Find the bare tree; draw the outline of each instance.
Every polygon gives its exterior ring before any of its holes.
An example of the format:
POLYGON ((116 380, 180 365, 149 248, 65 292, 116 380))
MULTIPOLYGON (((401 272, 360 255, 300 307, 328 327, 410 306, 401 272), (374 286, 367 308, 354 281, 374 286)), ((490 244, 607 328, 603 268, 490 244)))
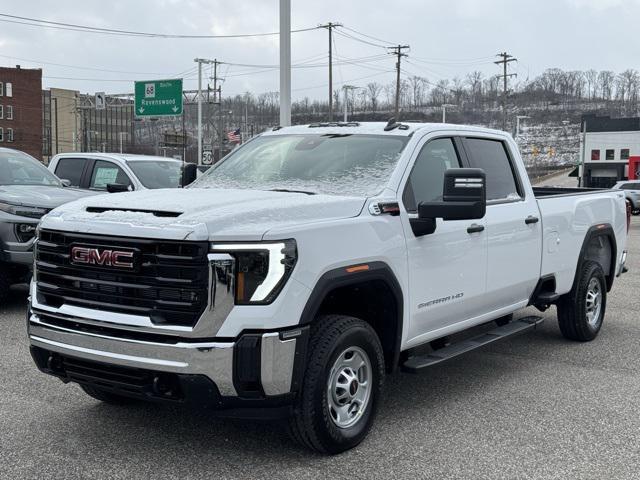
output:
POLYGON ((371 109, 373 113, 376 113, 378 106, 378 99, 383 87, 376 82, 372 82, 367 84, 367 90, 368 94, 371 104, 371 109))
POLYGON ((414 110, 418 109, 424 103, 424 99, 427 85, 427 79, 423 77, 417 76, 410 76, 408 80, 411 97, 411 103, 414 110))
POLYGON ((587 85, 588 94, 588 98, 590 101, 597 96, 597 86, 598 74, 596 70, 590 69, 584 73, 584 77, 587 85))

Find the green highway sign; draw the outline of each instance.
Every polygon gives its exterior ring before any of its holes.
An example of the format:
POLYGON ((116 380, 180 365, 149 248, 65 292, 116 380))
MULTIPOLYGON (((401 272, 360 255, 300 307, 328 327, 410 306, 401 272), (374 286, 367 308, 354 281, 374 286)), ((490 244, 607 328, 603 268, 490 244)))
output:
POLYGON ((182 78, 165 80, 135 81, 135 115, 139 117, 172 116, 183 114, 182 78))

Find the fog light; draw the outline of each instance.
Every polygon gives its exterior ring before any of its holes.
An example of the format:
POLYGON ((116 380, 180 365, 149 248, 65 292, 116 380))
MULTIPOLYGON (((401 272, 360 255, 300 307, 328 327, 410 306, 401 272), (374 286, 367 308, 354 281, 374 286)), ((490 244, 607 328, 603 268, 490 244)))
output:
POLYGON ((33 224, 16 224, 16 236, 18 237, 19 241, 23 243, 28 241, 34 238, 37 226, 33 224))

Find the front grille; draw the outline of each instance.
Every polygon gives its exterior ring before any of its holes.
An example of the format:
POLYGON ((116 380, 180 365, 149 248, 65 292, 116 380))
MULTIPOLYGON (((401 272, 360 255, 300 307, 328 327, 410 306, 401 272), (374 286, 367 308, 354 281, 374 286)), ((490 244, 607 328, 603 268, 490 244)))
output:
POLYGON ((48 305, 56 307, 66 304, 120 313, 149 316, 154 324, 188 326, 194 326, 207 305, 209 274, 207 259, 208 242, 186 242, 76 234, 46 230, 41 230, 36 251, 37 286, 38 291, 48 305), (132 249, 139 252, 138 271, 123 270, 116 267, 71 264, 71 247, 78 244, 90 247, 103 248, 132 249))

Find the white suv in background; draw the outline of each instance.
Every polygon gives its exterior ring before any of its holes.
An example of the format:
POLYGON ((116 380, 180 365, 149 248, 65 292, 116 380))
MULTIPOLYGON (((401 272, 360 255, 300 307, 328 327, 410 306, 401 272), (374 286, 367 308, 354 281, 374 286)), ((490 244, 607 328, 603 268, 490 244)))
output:
POLYGON ((626 197, 631 204, 632 212, 633 215, 640 215, 640 180, 628 180, 618 182, 611 188, 615 189, 619 189, 624 191, 626 197))
POLYGON ((49 165, 49 170, 70 186, 86 190, 115 192, 165 188, 182 188, 182 173, 183 161, 165 157, 112 153, 65 153, 54 156, 49 165))

